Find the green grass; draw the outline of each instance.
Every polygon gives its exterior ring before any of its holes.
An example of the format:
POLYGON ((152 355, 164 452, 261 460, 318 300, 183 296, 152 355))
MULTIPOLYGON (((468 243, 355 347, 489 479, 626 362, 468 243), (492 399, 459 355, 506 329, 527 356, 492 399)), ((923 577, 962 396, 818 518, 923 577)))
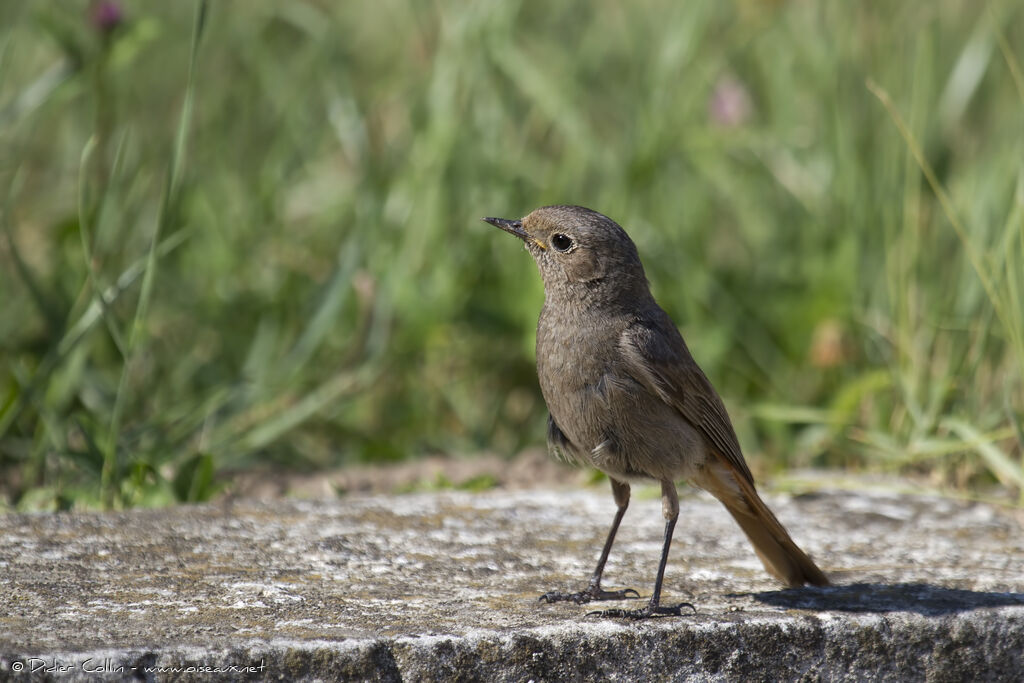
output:
POLYGON ((543 292, 532 261, 513 241, 478 221, 481 215, 519 216, 547 202, 586 204, 622 222, 637 243, 654 289, 730 407, 749 459, 762 473, 804 465, 922 474, 940 485, 975 491, 995 482, 1024 491, 1024 9, 1015 1, 812 3, 788 2, 445 2, 313 3, 243 2, 126 4, 124 21, 110 33, 94 25, 85 1, 41 0, 0 5, 0 495, 16 508, 149 505, 209 498, 240 468, 263 466, 310 470, 354 462, 384 462, 430 452, 511 452, 543 443, 545 411, 533 371, 533 331, 543 292), (713 104, 733 97, 731 115, 713 104))

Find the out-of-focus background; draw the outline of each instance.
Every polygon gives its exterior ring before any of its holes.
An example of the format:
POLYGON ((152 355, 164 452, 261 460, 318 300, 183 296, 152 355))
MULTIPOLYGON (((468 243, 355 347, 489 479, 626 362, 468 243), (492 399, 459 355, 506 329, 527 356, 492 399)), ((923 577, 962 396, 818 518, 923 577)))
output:
POLYGON ((211 498, 244 471, 301 472, 443 454, 508 456, 543 445, 546 412, 535 378, 532 340, 543 291, 533 263, 513 239, 478 221, 484 215, 517 217, 549 202, 589 205, 621 222, 637 243, 654 290, 727 402, 751 465, 762 476, 803 466, 908 474, 974 496, 996 483, 1016 493, 1024 483, 1024 7, 1017 1, 814 2, 753 0, 518 2, 513 0, 352 2, 247 0, 213 1, 201 17, 191 2, 39 0, 0 3, 0 497, 8 508, 147 505, 211 498))

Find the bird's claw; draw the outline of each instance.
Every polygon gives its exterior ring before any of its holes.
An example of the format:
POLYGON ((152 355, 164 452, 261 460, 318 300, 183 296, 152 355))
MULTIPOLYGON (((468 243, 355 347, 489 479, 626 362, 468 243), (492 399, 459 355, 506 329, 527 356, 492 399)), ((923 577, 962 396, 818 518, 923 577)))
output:
POLYGON ((587 590, 574 593, 565 593, 557 591, 548 592, 539 597, 539 601, 550 603, 564 601, 583 604, 594 601, 633 599, 640 599, 639 593, 633 589, 625 589, 614 591, 606 591, 599 588, 592 588, 587 590))
POLYGON ((616 609, 600 610, 589 612, 586 616, 596 616, 602 618, 622 618, 635 620, 639 620, 657 616, 683 616, 682 607, 688 607, 694 615, 698 612, 692 603, 682 602, 677 605, 669 606, 649 605, 645 608, 632 610, 616 609))

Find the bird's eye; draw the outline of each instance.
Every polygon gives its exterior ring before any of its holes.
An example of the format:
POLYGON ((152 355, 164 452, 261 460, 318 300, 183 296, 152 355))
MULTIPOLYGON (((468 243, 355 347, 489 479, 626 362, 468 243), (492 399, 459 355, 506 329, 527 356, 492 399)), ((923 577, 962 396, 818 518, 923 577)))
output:
POLYGON ((563 252, 568 251, 573 245, 573 240, 565 234, 557 233, 552 236, 550 242, 552 246, 556 251, 563 252))

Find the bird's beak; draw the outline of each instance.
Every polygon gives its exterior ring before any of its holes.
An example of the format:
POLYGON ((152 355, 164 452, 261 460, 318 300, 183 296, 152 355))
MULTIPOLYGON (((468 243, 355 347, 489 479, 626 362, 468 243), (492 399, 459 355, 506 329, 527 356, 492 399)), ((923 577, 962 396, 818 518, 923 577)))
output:
POLYGON ((515 220, 490 217, 485 217, 482 220, 516 236, 524 240, 530 239, 528 235, 523 228, 522 220, 515 220))
POLYGON ((529 235, 526 231, 523 226, 522 220, 514 219, 516 220, 490 217, 486 217, 481 219, 523 240, 538 245, 541 249, 545 248, 543 244, 529 235))

